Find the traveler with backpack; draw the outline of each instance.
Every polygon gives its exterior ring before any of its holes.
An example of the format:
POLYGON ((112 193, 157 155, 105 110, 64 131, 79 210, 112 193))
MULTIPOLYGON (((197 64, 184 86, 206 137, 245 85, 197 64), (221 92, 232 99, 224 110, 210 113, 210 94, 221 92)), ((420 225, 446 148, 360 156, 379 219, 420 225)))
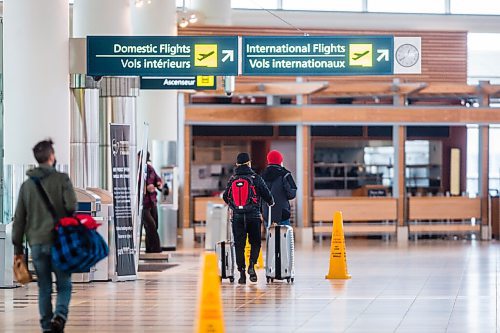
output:
MULTIPOLYGON (((290 222, 291 210, 289 200, 296 198, 297 187, 291 173, 283 165, 283 156, 279 151, 273 150, 267 155, 268 167, 263 171, 262 177, 273 196, 275 203, 271 210, 271 221, 277 224, 290 226, 290 222)), ((264 221, 269 222, 268 209, 263 209, 264 221)))
POLYGON ((257 282, 257 276, 254 266, 258 259, 261 245, 261 216, 260 211, 261 199, 271 206, 275 204, 270 191, 260 176, 251 169, 251 162, 248 153, 240 153, 237 157, 237 161, 233 176, 231 177, 223 194, 223 199, 229 206, 233 213, 232 218, 232 226, 235 244, 236 260, 240 276, 238 284, 246 284, 245 261, 244 253, 247 235, 251 246, 250 261, 248 269, 249 278, 251 282, 257 282))

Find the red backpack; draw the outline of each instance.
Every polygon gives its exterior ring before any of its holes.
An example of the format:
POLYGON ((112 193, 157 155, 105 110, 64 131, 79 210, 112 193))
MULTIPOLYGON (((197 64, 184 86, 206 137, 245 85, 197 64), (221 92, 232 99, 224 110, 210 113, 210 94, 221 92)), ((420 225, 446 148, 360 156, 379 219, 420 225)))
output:
POLYGON ((235 212, 240 213, 244 213, 252 211, 258 204, 258 199, 254 182, 255 176, 248 175, 236 175, 231 179, 231 183, 229 187, 228 196, 230 206, 235 212))

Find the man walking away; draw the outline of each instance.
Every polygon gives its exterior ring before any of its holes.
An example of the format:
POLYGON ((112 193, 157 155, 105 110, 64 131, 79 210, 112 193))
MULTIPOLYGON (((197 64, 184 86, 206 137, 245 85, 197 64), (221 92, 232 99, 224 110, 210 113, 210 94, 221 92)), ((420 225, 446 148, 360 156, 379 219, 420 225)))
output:
MULTIPOLYGON (((291 208, 290 207, 289 200, 296 198, 297 187, 291 173, 283 165, 283 155, 278 151, 273 149, 267 156, 268 165, 261 176, 270 190, 276 203, 271 210, 271 221, 280 225, 290 225, 291 208)), ((267 223, 269 221, 268 210, 266 206, 263 210, 264 219, 267 223)))
POLYGON ((240 276, 238 284, 246 284, 245 263, 245 258, 244 253, 247 235, 251 246, 250 260, 248 270, 249 277, 251 282, 257 282, 257 276, 254 266, 258 259, 261 245, 261 220, 260 207, 262 198, 269 206, 274 204, 273 198, 263 179, 251 169, 250 156, 246 153, 240 153, 237 157, 237 161, 233 176, 231 177, 223 194, 223 198, 233 212, 232 225, 235 244, 236 260, 240 276))
POLYGON ((55 170, 56 160, 52 140, 38 142, 33 149, 34 156, 38 163, 38 167, 27 172, 28 179, 21 186, 14 218, 12 236, 16 259, 23 258, 23 238, 25 234, 30 246, 39 289, 38 299, 41 325, 43 332, 63 332, 67 319, 72 287, 71 280, 71 273, 63 272, 52 266, 51 253, 51 247, 54 241, 54 228, 56 223, 47 206, 37 186, 36 181, 43 187, 59 218, 73 214, 76 208, 76 196, 71 182, 67 174, 55 170), (52 272, 54 272, 57 280, 57 298, 55 312, 53 312, 51 299, 52 287, 52 272))

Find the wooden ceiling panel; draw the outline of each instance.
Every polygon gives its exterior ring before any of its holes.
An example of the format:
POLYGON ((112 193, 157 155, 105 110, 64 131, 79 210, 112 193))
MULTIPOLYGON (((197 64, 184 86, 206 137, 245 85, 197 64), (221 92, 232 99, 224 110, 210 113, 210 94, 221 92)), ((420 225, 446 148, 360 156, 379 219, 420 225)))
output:
MULTIPOLYGON (((332 82, 363 82, 367 80, 376 81, 390 81, 392 77, 397 77, 404 81, 413 82, 442 82, 467 83, 467 33, 463 31, 452 32, 434 31, 397 31, 371 30, 363 31, 316 29, 306 29, 311 36, 328 35, 373 35, 416 36, 422 37, 422 75, 403 75, 379 77, 363 77, 359 76, 343 77, 321 77, 320 80, 332 82)), ((193 25, 183 29, 179 29, 179 35, 229 35, 248 36, 253 35, 270 36, 274 35, 289 36, 300 36, 297 31, 289 28, 250 27, 230 26, 201 26, 193 25)), ((275 81, 294 81, 296 77, 240 77, 236 82, 257 83, 275 81)))

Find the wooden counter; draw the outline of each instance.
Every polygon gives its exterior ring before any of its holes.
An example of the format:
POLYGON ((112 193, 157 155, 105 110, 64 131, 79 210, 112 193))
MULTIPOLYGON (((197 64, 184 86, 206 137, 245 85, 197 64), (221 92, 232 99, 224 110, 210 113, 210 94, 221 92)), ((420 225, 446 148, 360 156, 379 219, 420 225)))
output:
POLYGON ((473 218, 481 219, 481 205, 480 198, 458 197, 409 197, 409 215, 408 219, 411 221, 418 220, 439 220, 443 221, 450 220, 469 220, 473 218))
POLYGON ((313 221, 317 222, 321 221, 326 222, 332 222, 334 211, 342 211, 344 221, 352 222, 361 221, 379 221, 396 220, 397 216, 397 199, 390 197, 340 197, 336 198, 313 198, 313 221))
POLYGON ((333 215, 335 211, 342 211, 344 222, 344 231, 345 235, 357 235, 361 236, 394 234, 396 232, 397 206, 397 200, 391 197, 338 197, 334 198, 313 198, 313 233, 317 236, 326 236, 331 235, 333 215))
POLYGON ((218 197, 195 197, 194 200, 194 221, 198 222, 205 221, 206 221, 207 206, 209 202, 215 203, 218 204, 224 204, 224 202, 222 198, 218 197))

